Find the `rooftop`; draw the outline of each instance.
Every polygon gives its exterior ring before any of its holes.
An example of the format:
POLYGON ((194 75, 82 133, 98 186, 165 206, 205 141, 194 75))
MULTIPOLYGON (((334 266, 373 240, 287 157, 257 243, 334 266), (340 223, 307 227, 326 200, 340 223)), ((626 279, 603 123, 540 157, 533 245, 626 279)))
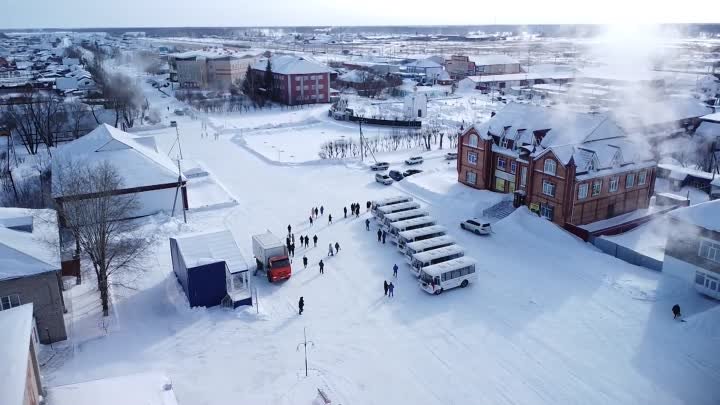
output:
POLYGON ((3 342, 0 346, 0 385, 0 404, 7 405, 20 405, 24 404, 25 383, 30 343, 33 321, 33 305, 30 303, 7 310, 0 311, 0 328, 3 332, 3 342))
POLYGON ((18 278, 53 271, 60 270, 60 254, 58 244, 59 237, 56 212, 52 210, 37 210, 14 208, 0 208, 0 280, 18 278), (10 227, 25 226, 32 225, 32 231, 10 229, 10 227))
MULTIPOLYGON (((327 73, 335 72, 327 66, 321 63, 306 57, 301 57, 290 55, 274 55, 270 59, 272 73, 286 74, 304 74, 327 73)), ((265 70, 267 65, 268 58, 261 58, 251 65, 253 70, 265 70)))
POLYGON ((98 405, 98 398, 102 398, 102 405, 177 405, 177 401, 173 390, 171 381, 165 375, 156 373, 143 373, 132 375, 108 378, 73 384, 48 388, 48 404, 57 405, 98 405))
POLYGON ((183 258, 187 267, 194 267, 217 262, 224 260, 231 274, 248 270, 249 266, 242 255, 232 234, 229 230, 222 230, 222 231, 199 233, 175 238, 183 258))
POLYGON ((672 218, 704 228, 716 232, 720 232, 720 200, 713 200, 698 204, 680 208, 670 212, 668 215, 672 218))
POLYGON ((507 55, 501 54, 490 54, 486 55, 479 55, 469 56, 470 61, 475 62, 476 66, 500 65, 513 64, 518 64, 519 61, 507 55))

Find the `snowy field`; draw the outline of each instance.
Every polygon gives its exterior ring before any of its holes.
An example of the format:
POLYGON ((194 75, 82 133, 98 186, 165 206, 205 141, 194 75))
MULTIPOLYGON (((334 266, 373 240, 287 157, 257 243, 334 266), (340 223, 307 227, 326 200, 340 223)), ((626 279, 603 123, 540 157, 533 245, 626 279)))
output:
MULTIPOLYGON (((427 153, 422 173, 386 187, 374 182, 373 173, 357 162, 289 164, 272 147, 293 151, 299 161, 309 161, 320 138, 353 131, 320 119, 321 107, 315 109, 261 111, 231 118, 212 117, 213 125, 224 127, 219 137, 200 137, 201 121, 183 117, 165 117, 179 122, 184 158, 209 174, 190 181, 189 205, 188 222, 158 214, 138 224, 159 238, 141 276, 131 281, 137 290, 115 289, 110 323, 101 323, 90 278, 68 292, 70 341, 59 347, 43 368, 48 387, 148 371, 169 376, 180 405, 269 404, 310 405, 320 387, 338 404, 662 404, 718 404, 720 389, 720 310, 716 301, 704 298, 682 281, 611 258, 523 208, 494 224, 491 237, 479 237, 462 231, 457 224, 508 196, 470 189, 457 183, 454 163, 442 159, 443 150, 427 153), (250 235, 270 229, 281 236, 289 223, 296 235, 318 235, 318 248, 298 249, 291 280, 271 286, 261 275, 252 279, 259 295, 259 308, 190 308, 172 272, 168 238, 193 232, 230 228, 246 258, 252 258, 250 235), (366 212, 359 218, 341 218, 344 205, 405 193, 420 202, 478 262, 479 280, 468 287, 433 297, 420 290, 395 246, 378 243, 374 233, 365 231, 366 212), (297 350, 305 329, 314 346, 308 349, 310 377, 305 378, 302 351, 297 350), (391 280, 393 263, 400 266, 393 299, 381 295, 383 280, 391 280), (323 205, 326 215, 310 227, 307 221, 310 208, 323 205), (687 323, 673 321, 670 307, 679 302, 687 323), (328 242, 342 245, 338 256, 326 258, 328 242), (298 297, 305 297, 305 314, 297 316, 298 297), (318 260, 326 261, 325 275, 318 274, 318 260), (299 257, 307 256, 311 264, 303 270, 299 257), (327 224, 328 211, 334 217, 333 224, 327 224)), ((155 137, 160 149, 176 156, 174 127, 143 133, 155 137)), ((393 168, 405 169, 406 152, 385 155, 393 168)), ((177 102, 171 99, 150 100, 163 109, 177 102)))

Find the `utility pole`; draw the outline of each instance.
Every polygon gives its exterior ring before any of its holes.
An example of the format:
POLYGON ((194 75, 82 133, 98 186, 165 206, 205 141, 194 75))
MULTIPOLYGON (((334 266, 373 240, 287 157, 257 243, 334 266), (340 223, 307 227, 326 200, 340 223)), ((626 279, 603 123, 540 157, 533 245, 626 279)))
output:
POLYGON ((304 352, 305 368, 306 378, 308 375, 308 365, 307 352, 307 348, 308 344, 312 345, 314 348, 314 342, 310 341, 307 340, 306 332, 306 328, 304 328, 304 341, 297 346, 297 350, 299 350, 300 346, 304 346, 304 352))
POLYGON ((361 158, 361 162, 364 162, 364 153, 363 142, 362 123, 362 119, 359 119, 359 124, 360 140, 361 158))

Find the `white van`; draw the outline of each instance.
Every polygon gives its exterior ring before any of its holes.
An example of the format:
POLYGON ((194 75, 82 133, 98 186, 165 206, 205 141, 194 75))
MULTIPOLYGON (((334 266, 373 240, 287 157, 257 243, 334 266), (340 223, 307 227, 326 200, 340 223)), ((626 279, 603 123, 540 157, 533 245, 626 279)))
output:
POLYGON ((422 217, 429 215, 428 211, 421 209, 415 209, 407 211, 403 211, 385 215, 381 224, 385 227, 389 226, 391 223, 400 221, 422 217))
POLYGON ((412 256, 417 253, 425 252, 455 244, 455 239, 448 235, 444 235, 436 237, 408 243, 405 246, 405 257, 408 264, 412 264, 412 256))
POLYGON ((381 224, 385 215, 394 213, 398 212, 402 212, 416 209, 421 208, 419 204, 415 202, 406 202, 383 206, 377 209, 376 218, 381 224))
POLYGON ((459 258, 464 256, 464 248, 458 245, 451 245, 445 247, 423 252, 417 253, 412 256, 411 271, 418 277, 421 269, 429 266, 459 258))
POLYGON ((404 252, 406 244, 412 242, 433 238, 445 235, 447 230, 444 226, 438 225, 406 231, 404 231, 399 233, 397 239, 397 247, 400 252, 404 252))
POLYGON ((387 232, 391 239, 391 243, 397 243, 398 234, 401 232, 424 228, 436 225, 437 224, 437 220, 430 216, 421 217, 395 222, 391 223, 388 227, 387 232))
POLYGON ((384 198, 386 199, 376 200, 371 202, 371 211, 373 215, 376 215, 377 210, 381 207, 390 205, 404 203, 413 201, 412 197, 402 196, 394 196, 396 197, 384 198))
POLYGON ((418 281, 420 288, 429 293, 437 295, 441 294, 445 290, 457 287, 467 287, 469 283, 477 281, 476 264, 475 260, 469 257, 462 257, 457 259, 452 260, 426 267, 421 270, 418 281))

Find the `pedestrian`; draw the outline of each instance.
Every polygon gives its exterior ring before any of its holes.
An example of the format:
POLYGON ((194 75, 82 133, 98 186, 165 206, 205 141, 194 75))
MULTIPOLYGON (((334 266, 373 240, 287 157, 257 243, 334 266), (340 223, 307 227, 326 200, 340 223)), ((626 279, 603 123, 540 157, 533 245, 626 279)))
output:
POLYGON ((315 211, 314 206, 312 209, 311 207, 310 213, 310 217, 314 217, 315 211))
POLYGON ((385 279, 384 284, 384 295, 386 296, 388 295, 388 291, 389 285, 387 281, 385 279))
POLYGON ((302 315, 304 308, 304 298, 301 296, 299 300, 298 306, 299 310, 299 315, 302 315))
POLYGON ((386 242, 386 237, 387 233, 384 229, 382 232, 382 243, 385 244, 386 242))
POLYGON ((318 217, 318 213, 319 211, 317 207, 316 206, 314 210, 315 216, 316 219, 318 217))
POLYGON ((332 215, 330 214, 329 213, 328 220, 329 221, 328 224, 332 224, 332 215))
POLYGON ((361 204, 357 203, 354 205, 356 206, 356 210, 355 211, 356 217, 359 217, 360 211, 360 205, 361 204))
POLYGON ((308 260, 308 259, 304 254, 302 261, 303 259, 303 264, 304 268, 307 268, 308 260))
POLYGON ((347 218, 347 207, 343 207, 344 214, 344 218, 347 218))
POLYGON ((291 229, 292 229, 291 225, 288 225, 287 227, 288 231, 288 235, 292 234, 291 233, 291 229))
POLYGON ((366 230, 367 231, 371 230, 370 229, 370 221, 371 220, 367 219, 365 220, 366 230))
POLYGON ((291 240, 293 244, 295 243, 295 239, 294 234, 295 233, 291 234, 291 240))
POLYGON ((335 245, 335 249, 336 253, 339 253, 340 247, 340 246, 338 242, 336 242, 335 245))
POLYGON ((317 247, 317 243, 318 239, 317 235, 314 235, 313 237, 314 247, 317 247))
POLYGON ((334 256, 334 253, 332 243, 329 244, 328 256, 334 256))
POLYGON ((397 277, 398 267, 396 263, 393 267, 393 277, 397 277))
POLYGON ((324 206, 321 206, 320 209, 320 214, 321 216, 324 215, 324 206))
POLYGON ((321 259, 319 262, 319 266, 320 274, 324 274, 324 263, 321 259))
POLYGON ((287 236, 286 239, 286 245, 289 250, 291 242, 290 240, 290 236, 287 236))
POLYGON ((310 226, 314 225, 313 224, 313 217, 311 216, 310 215, 309 220, 310 226))
POLYGON ((289 249, 291 257, 294 257, 295 248, 295 244, 296 243, 292 242, 289 249))
POLYGON ((677 304, 676 304, 672 307, 672 311, 674 315, 674 318, 672 319, 678 319, 676 318, 681 317, 681 313, 680 306, 677 304))
POLYGON ((306 235, 305 238, 305 244, 306 248, 309 248, 309 238, 310 240, 309 236, 306 235))
POLYGON ((394 286, 392 282, 390 282, 388 286, 388 291, 389 297, 394 297, 394 286))
POLYGON ((378 242, 381 242, 383 233, 379 228, 377 232, 378 242))
POLYGON ((369 211, 370 211, 371 205, 371 201, 367 201, 366 204, 366 210, 369 211))

